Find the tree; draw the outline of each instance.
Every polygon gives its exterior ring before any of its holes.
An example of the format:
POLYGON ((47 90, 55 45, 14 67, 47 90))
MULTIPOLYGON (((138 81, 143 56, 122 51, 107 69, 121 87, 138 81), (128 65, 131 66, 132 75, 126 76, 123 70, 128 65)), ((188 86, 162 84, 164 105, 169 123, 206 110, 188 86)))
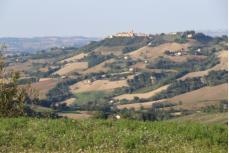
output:
POLYGON ((10 117, 27 116, 28 114, 32 115, 31 114, 33 111, 27 107, 26 106, 26 100, 28 100, 29 95, 33 95, 33 91, 31 88, 23 87, 18 88, 18 81, 20 77, 20 76, 19 72, 14 72, 14 70, 13 70, 10 72, 6 72, 4 68, 4 65, 2 52, 7 49, 6 45, 4 44, 2 44, 0 52, 0 117, 10 117))

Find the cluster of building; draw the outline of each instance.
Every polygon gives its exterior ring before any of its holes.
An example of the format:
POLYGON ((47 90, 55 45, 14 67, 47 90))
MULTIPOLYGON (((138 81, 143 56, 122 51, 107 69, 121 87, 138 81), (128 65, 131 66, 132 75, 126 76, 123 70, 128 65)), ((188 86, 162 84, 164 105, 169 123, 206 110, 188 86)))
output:
POLYGON ((123 32, 108 36, 108 38, 121 37, 149 37, 149 34, 139 33, 134 33, 133 30, 129 32, 123 32))

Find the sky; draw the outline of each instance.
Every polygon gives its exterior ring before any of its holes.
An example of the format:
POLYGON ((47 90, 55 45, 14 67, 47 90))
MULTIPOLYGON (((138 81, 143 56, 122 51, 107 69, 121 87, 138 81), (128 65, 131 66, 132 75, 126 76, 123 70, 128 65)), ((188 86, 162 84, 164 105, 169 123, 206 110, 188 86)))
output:
POLYGON ((0 0, 0 37, 23 37, 46 36, 77 36, 100 37, 104 37, 119 32, 125 32, 134 30, 134 32, 149 33, 153 34, 158 33, 164 33, 189 30, 227 30, 228 26, 228 4, 227 0, 0 0))

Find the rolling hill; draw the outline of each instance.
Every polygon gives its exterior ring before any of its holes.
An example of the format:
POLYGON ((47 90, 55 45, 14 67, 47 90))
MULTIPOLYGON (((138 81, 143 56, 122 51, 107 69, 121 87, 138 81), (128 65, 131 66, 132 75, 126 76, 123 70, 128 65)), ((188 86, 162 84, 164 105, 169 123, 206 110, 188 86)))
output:
MULTIPOLYGON (((113 114, 121 114, 122 118, 143 119, 144 113, 148 113, 149 120, 161 120, 170 118, 174 118, 174 112, 183 116, 190 114, 194 114, 199 111, 204 107, 215 107, 217 113, 225 113, 225 109, 218 110, 218 105, 223 105, 223 101, 228 99, 227 90, 228 63, 227 59, 228 55, 227 48, 227 36, 213 37, 191 31, 173 33, 152 35, 145 35, 137 34, 120 36, 119 34, 111 36, 99 41, 94 41, 78 48, 53 48, 46 51, 40 51, 30 54, 10 56, 6 58, 6 70, 14 69, 21 70, 21 85, 27 81, 31 81, 31 86, 37 88, 40 92, 40 100, 37 105, 49 107, 64 116, 64 112, 85 111, 90 113, 84 116, 92 116, 96 112, 102 112, 99 117, 106 118, 113 114), (136 109, 132 111, 132 107, 136 109)), ((77 40, 77 38, 68 38, 65 42, 70 44, 77 40)), ((55 43, 62 40, 50 38, 45 43, 51 42, 55 43)), ((84 42, 94 40, 87 38, 79 38, 84 42)), ((77 112, 73 115, 67 115, 77 118, 77 112)), ((79 118, 85 115, 80 114, 79 118)))

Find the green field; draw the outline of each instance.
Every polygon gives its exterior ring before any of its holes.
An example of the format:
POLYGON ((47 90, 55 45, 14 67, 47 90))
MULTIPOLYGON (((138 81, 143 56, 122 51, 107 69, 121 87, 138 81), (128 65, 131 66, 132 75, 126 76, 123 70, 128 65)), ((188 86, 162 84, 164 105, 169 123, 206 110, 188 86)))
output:
POLYGON ((77 111, 61 111, 61 113, 66 113, 77 114, 81 114, 81 112, 77 111))
POLYGON ((129 120, 120 120, 116 121, 112 120, 83 120, 61 119, 43 119, 21 118, 0 118, 0 152, 81 152, 110 152, 108 153, 117 152, 137 152, 135 153, 146 152, 148 153, 153 152, 165 153, 169 152, 176 153, 210 153, 208 152, 217 153, 226 153, 228 146, 228 129, 226 125, 208 125, 193 123, 179 123, 157 122, 145 122, 129 120))
POLYGON ((93 102, 94 101, 103 99, 107 94, 107 92, 105 91, 91 91, 87 92, 77 93, 75 95, 76 99, 75 104, 79 105, 86 104, 91 101, 93 102))

